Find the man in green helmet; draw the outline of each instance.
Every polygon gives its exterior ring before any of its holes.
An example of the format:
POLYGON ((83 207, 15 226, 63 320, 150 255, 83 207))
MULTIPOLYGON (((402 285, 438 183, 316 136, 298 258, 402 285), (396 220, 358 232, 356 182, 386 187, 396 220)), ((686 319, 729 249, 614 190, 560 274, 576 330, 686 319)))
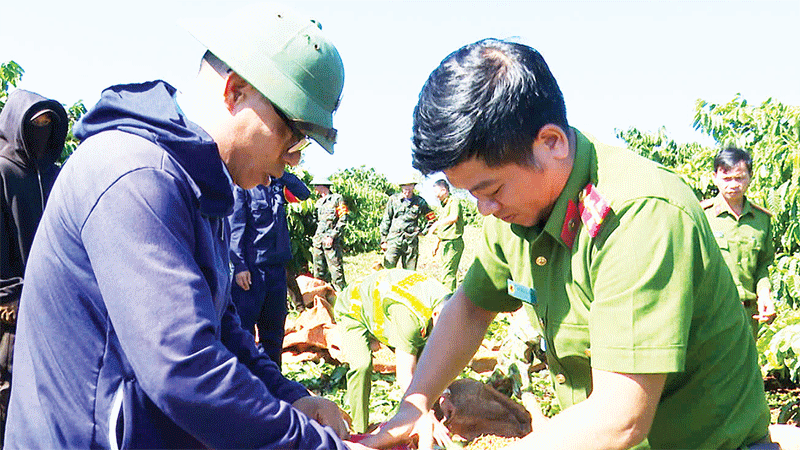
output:
POLYGON ((282 175, 286 165, 296 165, 310 138, 332 153, 336 135, 331 123, 343 86, 343 63, 317 22, 276 5, 251 5, 222 18, 185 24, 207 49, 194 85, 183 94, 163 81, 112 86, 104 91, 99 101, 74 128, 82 143, 58 176, 31 249, 19 314, 14 376, 6 444, 13 448, 236 448, 329 449, 364 448, 340 440, 348 434, 339 409, 331 401, 311 396, 303 386, 284 378, 276 364, 256 349, 252 335, 242 328, 230 296, 229 233, 226 218, 234 206, 230 180, 246 190, 282 175))
POLYGON ((326 177, 314 178, 312 183, 319 198, 315 205, 317 228, 312 240, 313 275, 316 278, 331 282, 338 292, 346 288, 343 266, 342 236, 347 221, 348 209, 341 194, 331 192, 331 181, 326 177))
POLYGON ((415 193, 416 176, 409 175, 401 179, 399 185, 402 191, 389 197, 380 226, 381 240, 381 249, 385 252, 383 265, 387 268, 393 268, 397 266, 411 270, 416 270, 419 252, 419 234, 425 234, 436 218, 435 214, 424 199, 415 193))

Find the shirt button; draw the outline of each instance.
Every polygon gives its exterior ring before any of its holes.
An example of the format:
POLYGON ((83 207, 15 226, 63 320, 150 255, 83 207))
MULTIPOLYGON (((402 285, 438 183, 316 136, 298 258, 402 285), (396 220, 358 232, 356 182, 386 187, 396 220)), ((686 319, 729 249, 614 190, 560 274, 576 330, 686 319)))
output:
POLYGON ((575 231, 575 230, 577 227, 577 221, 573 218, 568 221, 568 227, 569 231, 575 231))
POLYGON ((566 381, 566 377, 562 374, 560 373, 555 376, 555 381, 559 384, 564 384, 566 381))
POLYGON ((547 259, 543 256, 538 256, 535 261, 538 266, 543 266, 547 263, 547 259))

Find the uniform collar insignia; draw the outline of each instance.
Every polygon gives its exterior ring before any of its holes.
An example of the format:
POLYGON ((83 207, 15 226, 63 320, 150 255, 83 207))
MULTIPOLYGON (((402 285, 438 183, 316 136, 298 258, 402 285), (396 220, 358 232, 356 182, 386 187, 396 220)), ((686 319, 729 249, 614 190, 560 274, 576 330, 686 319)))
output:
POLYGON ((560 236, 561 238, 567 246, 567 247, 572 248, 580 223, 579 219, 580 215, 579 210, 574 201, 570 199, 567 205, 567 209, 560 236))

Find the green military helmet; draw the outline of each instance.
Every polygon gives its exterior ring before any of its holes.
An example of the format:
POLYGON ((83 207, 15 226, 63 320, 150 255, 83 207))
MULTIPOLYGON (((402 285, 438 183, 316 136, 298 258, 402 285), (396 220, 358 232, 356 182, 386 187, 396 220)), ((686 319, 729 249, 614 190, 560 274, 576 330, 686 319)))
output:
POLYGON ((321 185, 326 186, 330 186, 333 184, 329 178, 327 177, 315 176, 310 184, 313 186, 321 185))
POLYGON ((415 171, 409 171, 405 173, 396 178, 397 182, 396 184, 399 186, 410 184, 419 184, 419 173, 415 171))
POLYGON ((333 125, 332 115, 339 105, 344 79, 344 69, 339 53, 332 43, 322 34, 321 26, 316 20, 304 17, 281 5, 272 3, 263 3, 246 6, 224 17, 198 20, 185 20, 181 24, 211 52, 247 81, 285 114, 299 130, 304 132, 332 154, 337 132, 333 125))

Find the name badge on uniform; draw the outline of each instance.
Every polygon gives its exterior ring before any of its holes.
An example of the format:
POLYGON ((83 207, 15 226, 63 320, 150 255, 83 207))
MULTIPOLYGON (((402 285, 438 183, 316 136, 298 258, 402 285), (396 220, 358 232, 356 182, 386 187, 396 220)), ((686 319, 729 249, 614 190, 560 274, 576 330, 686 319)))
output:
POLYGON ((507 283, 508 288, 507 289, 509 295, 514 298, 521 300, 522 302, 534 305, 537 303, 535 289, 532 288, 519 283, 517 283, 508 278, 507 283))

